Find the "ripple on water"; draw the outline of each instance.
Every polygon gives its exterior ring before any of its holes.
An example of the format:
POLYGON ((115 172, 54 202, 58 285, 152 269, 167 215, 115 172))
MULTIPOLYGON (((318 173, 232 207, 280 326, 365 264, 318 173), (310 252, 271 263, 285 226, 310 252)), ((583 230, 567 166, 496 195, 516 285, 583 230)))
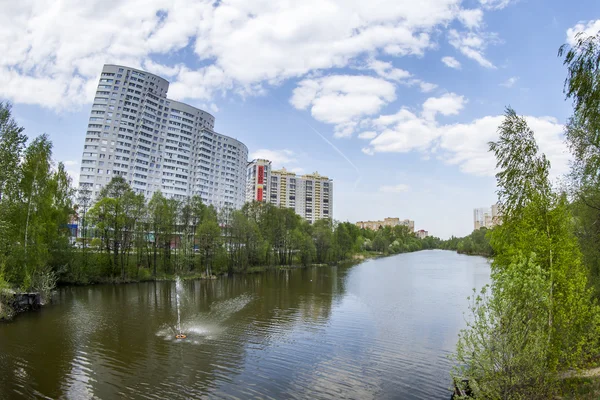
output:
POLYGON ((460 258, 448 252, 421 252, 376 260, 350 268, 326 268, 288 271, 282 283, 282 274, 271 272, 251 277, 200 282, 194 286, 197 292, 184 293, 181 310, 182 330, 188 339, 175 340, 175 302, 172 282, 70 289, 62 302, 38 313, 23 316, 14 323, 0 326, 0 398, 161 398, 177 399, 200 398, 274 398, 447 399, 451 362, 445 357, 454 347, 458 330, 464 326, 463 312, 472 287, 486 283, 487 264, 477 258, 460 258))
POLYGON ((253 300, 253 296, 247 294, 243 294, 234 298, 215 302, 211 304, 209 313, 201 313, 188 317, 183 312, 181 326, 181 332, 187 336, 186 339, 178 339, 174 337, 179 333, 175 326, 166 323, 156 334, 166 340, 181 343, 186 343, 199 344, 204 340, 213 340, 226 330, 222 324, 227 318, 240 311, 253 300))

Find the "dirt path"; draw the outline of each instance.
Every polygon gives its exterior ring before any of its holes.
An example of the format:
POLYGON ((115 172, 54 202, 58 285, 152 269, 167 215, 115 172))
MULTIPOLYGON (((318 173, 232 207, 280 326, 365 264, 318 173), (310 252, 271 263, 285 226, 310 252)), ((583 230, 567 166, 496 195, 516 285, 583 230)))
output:
POLYGON ((581 371, 572 371, 566 372, 562 375, 561 379, 572 378, 582 378, 600 376, 600 367, 581 371))

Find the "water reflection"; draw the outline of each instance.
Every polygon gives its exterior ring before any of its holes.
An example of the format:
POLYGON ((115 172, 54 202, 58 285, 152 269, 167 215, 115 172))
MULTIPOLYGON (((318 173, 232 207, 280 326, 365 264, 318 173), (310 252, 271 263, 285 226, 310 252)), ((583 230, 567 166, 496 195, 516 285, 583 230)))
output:
POLYGON ((58 293, 57 304, 36 313, 22 315, 13 323, 0 325, 0 398, 30 397, 73 398, 186 398, 202 396, 241 398, 447 398, 449 363, 445 356, 453 349, 458 331, 464 324, 462 315, 471 287, 480 287, 489 280, 489 267, 484 259, 457 255, 449 252, 428 251, 375 260, 353 267, 334 267, 281 271, 209 281, 184 282, 181 300, 181 324, 189 339, 174 340, 177 322, 175 285, 171 282, 65 288, 58 293))

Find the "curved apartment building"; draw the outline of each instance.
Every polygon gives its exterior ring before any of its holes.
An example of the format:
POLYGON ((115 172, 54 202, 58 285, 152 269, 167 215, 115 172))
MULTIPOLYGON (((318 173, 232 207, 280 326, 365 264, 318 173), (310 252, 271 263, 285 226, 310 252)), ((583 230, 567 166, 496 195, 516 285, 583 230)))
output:
POLYGON ((219 208, 226 207, 241 208, 245 200, 246 170, 248 149, 242 142, 214 131, 215 116, 189 105, 167 98, 169 82, 158 76, 129 67, 116 65, 104 65, 92 107, 81 161, 80 187, 88 187, 95 198, 101 188, 109 182, 114 175, 122 175, 136 192, 144 194, 149 199, 155 191, 161 191, 166 197, 179 199, 198 194, 205 203, 219 208))

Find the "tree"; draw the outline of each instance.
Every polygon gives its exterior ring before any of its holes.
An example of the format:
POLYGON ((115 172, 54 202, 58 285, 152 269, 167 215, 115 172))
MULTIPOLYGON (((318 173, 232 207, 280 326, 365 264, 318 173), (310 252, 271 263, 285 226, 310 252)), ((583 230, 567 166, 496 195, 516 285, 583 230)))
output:
POLYGON ((546 315, 549 297, 539 295, 549 291, 546 274, 533 258, 519 260, 507 266, 503 272, 494 276, 492 285, 484 287, 479 295, 474 291, 470 299, 468 325, 459 335, 455 359, 458 365, 454 369, 453 374, 457 377, 469 376, 469 387, 474 391, 472 398, 493 399, 543 399, 552 398, 552 383, 547 368, 548 347, 545 332, 547 322, 546 315), (516 298, 521 301, 512 302, 516 298))
POLYGON ((90 206, 92 193, 90 189, 86 186, 82 186, 78 191, 78 204, 81 211, 81 228, 82 250, 83 256, 84 268, 87 268, 87 262, 88 264, 87 255, 87 223, 86 219, 88 210, 90 206))
POLYGON ((573 155, 573 159, 570 177, 570 189, 574 199, 573 210, 577 223, 577 234, 585 262, 590 270, 590 277, 595 284, 596 296, 600 296, 600 226, 600 153, 600 35, 591 36, 582 32, 576 36, 576 43, 573 47, 562 45, 558 55, 564 57, 564 65, 568 66, 564 87, 566 98, 573 100, 574 112, 567 124, 565 132, 566 141, 573 155))
POLYGON ((0 102, 0 201, 14 199, 19 180, 20 162, 27 138, 23 132, 24 128, 18 126, 18 125, 11 115, 11 105, 0 102))
POLYGON ((112 257, 111 262, 113 275, 120 269, 122 279, 125 278, 126 265, 125 264, 125 255, 131 240, 131 234, 135 221, 132 217, 131 211, 135 208, 135 203, 140 201, 139 196, 135 194, 123 177, 119 176, 114 176, 111 180, 100 192, 98 200, 90 210, 88 215, 92 223, 101 231, 104 247, 108 256, 112 251, 112 257))
POLYGON ((155 192, 148 204, 148 210, 150 234, 153 235, 153 275, 156 276, 157 268, 157 263, 158 249, 162 247, 163 269, 167 273, 168 265, 170 261, 170 251, 177 215, 177 202, 173 199, 166 199, 161 192, 155 192))
POLYGON ((20 231, 16 217, 19 212, 21 201, 19 186, 22 172, 21 167, 21 161, 27 137, 23 132, 23 128, 19 127, 11 115, 11 105, 0 102, 0 265, 5 265, 6 270, 5 275, 8 281, 20 281, 21 269, 13 265, 17 251, 17 243, 22 241, 16 233, 20 231))
POLYGON ((345 259, 352 250, 355 241, 351 233, 354 225, 347 222, 337 224, 334 235, 334 240, 336 245, 337 253, 337 261, 345 259))
POLYGON ((491 243, 496 253, 492 266, 492 300, 476 303, 474 313, 479 317, 476 332, 472 326, 461 336, 457 350, 458 359, 466 362, 470 357, 478 361, 469 363, 464 372, 476 378, 485 377, 494 381, 479 381, 478 385, 501 386, 502 381, 512 380, 507 374, 520 373, 519 382, 529 382, 526 386, 514 385, 502 390, 503 396, 489 398, 515 398, 528 395, 531 389, 543 390, 540 382, 553 378, 558 372, 581 364, 592 348, 590 338, 596 331, 597 307, 592 301, 581 257, 571 225, 572 219, 567 206, 566 197, 553 191, 548 177, 550 164, 544 155, 539 153, 533 132, 524 119, 508 108, 503 122, 499 129, 499 140, 490 144, 490 150, 495 154, 499 171, 496 175, 499 201, 503 210, 503 222, 492 231, 491 243), (488 348, 479 346, 475 340, 482 333, 509 345, 488 348), (518 369, 497 368, 491 376, 483 366, 502 358, 502 364, 519 365, 518 369), (535 318, 543 315, 544 323, 528 323, 516 324, 514 318, 518 321, 528 321, 533 317, 529 310, 536 301, 535 318), (543 354, 543 364, 538 357, 531 357, 532 362, 520 358, 522 354, 543 354), (544 378, 540 379, 539 368, 544 370, 544 378), (532 275, 531 268, 540 270, 532 275))
POLYGON ((333 230, 332 221, 329 219, 323 219, 317 221, 313 224, 312 235, 315 247, 317 263, 324 263, 330 260, 331 255, 330 254, 333 244, 333 230))
POLYGON ((199 243, 199 247, 203 255, 204 264, 207 277, 211 275, 211 267, 217 250, 221 244, 221 229, 218 224, 216 218, 208 218, 199 225, 197 235, 199 243))

